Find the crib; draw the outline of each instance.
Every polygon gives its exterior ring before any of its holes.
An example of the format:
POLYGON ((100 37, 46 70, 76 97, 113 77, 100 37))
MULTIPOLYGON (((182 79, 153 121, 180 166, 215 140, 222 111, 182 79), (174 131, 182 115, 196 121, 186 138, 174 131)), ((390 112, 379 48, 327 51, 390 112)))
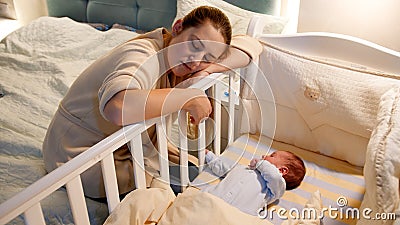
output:
MULTIPOLYGON (((212 149, 216 154, 246 165, 252 158, 279 148, 295 152, 306 160, 308 179, 297 189, 286 193, 279 202, 271 206, 269 218, 254 218, 226 206, 228 214, 234 212, 243 219, 235 223, 270 224, 298 223, 303 224, 319 223, 330 224, 398 224, 399 208, 400 129, 399 124, 400 74, 400 54, 396 52, 360 39, 343 35, 324 33, 311 33, 287 35, 263 34, 264 24, 257 15, 251 20, 247 31, 249 35, 259 39, 265 49, 259 58, 240 71, 240 91, 232 89, 239 74, 212 74, 191 87, 210 91, 214 106, 212 135, 207 135, 206 123, 202 122, 198 127, 197 149, 199 176, 194 180, 189 179, 188 162, 187 114, 179 111, 180 185, 183 194, 193 192, 192 186, 200 189, 206 185, 215 185, 219 179, 213 176, 204 164, 204 154, 208 136, 213 136, 212 149), (369 208, 373 213, 357 218, 329 218, 325 210, 329 206, 361 211, 369 208), (315 209, 326 217, 312 220, 292 220, 291 215, 298 213, 302 208, 315 209), (221 139, 226 134, 228 147, 221 149, 221 139), (337 184, 341 189, 330 188, 337 184), (281 211, 285 216, 277 218, 281 211), (299 210, 289 211, 291 207, 299 210)), ((41 201, 65 185, 75 224, 90 224, 87 206, 80 178, 80 174, 97 163, 101 163, 107 195, 108 213, 118 213, 122 203, 119 196, 112 152, 128 142, 131 148, 136 187, 140 190, 146 190, 143 154, 141 147, 141 133, 151 126, 156 125, 157 129, 160 170, 157 180, 170 184, 170 176, 167 147, 168 137, 166 126, 172 125, 171 117, 168 115, 127 126, 103 140, 72 160, 50 173, 0 205, 0 224, 6 224, 23 213, 26 224, 45 224, 41 201)), ((160 224, 166 224, 168 213, 164 213, 160 219, 160 224)))

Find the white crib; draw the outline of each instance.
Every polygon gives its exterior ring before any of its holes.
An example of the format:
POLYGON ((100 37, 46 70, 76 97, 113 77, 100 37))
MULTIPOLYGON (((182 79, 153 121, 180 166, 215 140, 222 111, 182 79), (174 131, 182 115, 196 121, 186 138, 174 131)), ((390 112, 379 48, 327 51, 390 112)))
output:
MULTIPOLYGON (((99 162, 101 163, 106 189, 109 213, 113 211, 120 202, 113 162, 113 151, 122 145, 129 142, 131 147, 135 174, 135 183, 138 189, 146 188, 143 155, 141 144, 141 134, 146 128, 155 124, 157 128, 159 156, 160 162, 160 179, 168 183, 170 179, 167 148, 167 136, 165 132, 165 125, 169 122, 168 115, 140 123, 127 126, 95 145, 91 148, 59 168, 55 170, 10 199, 0 205, 0 224, 5 224, 20 214, 24 214, 26 224, 45 224, 40 201, 59 188, 65 185, 67 189, 70 204, 76 224, 89 224, 88 213, 82 213, 87 211, 80 175, 87 169, 99 162)), ((392 81, 394 87, 400 87, 400 53, 393 51, 359 39, 341 35, 322 33, 316 33, 285 35, 265 35, 258 33, 262 25, 255 17, 250 23, 249 34, 257 38, 265 45, 309 58, 328 59, 327 64, 345 61, 371 68, 378 74, 385 74, 380 78, 392 81)), ((256 132, 265 135, 285 139, 280 136, 279 118, 277 124, 269 118, 255 117, 248 115, 253 121, 242 121, 241 116, 245 113, 252 113, 239 110, 239 121, 234 121, 235 106, 236 98, 232 88, 228 88, 229 96, 227 100, 221 94, 226 87, 222 81, 228 75, 220 74, 213 74, 191 86, 204 90, 213 89, 215 130, 215 134, 213 142, 214 149, 219 155, 221 143, 221 116, 222 106, 221 101, 229 102, 228 112, 229 116, 227 125, 228 129, 228 145, 234 141, 234 131, 238 130, 242 133, 256 132), (252 127, 254 121, 262 129, 252 127)), ((190 184, 188 169, 188 152, 183 150, 180 153, 180 178, 183 189, 190 184)), ((263 62, 261 58, 241 71, 242 78, 250 83, 255 82, 254 78, 263 62)), ((187 149, 186 119, 186 113, 180 113, 179 120, 183 121, 180 128, 180 149, 187 149)), ((199 168, 201 172, 204 164, 205 135, 199 135, 199 168)), ((206 134, 205 124, 203 121, 199 126, 200 134, 206 134)), ((260 111, 272 109, 267 108, 260 106, 260 111)), ((233 83, 233 76, 229 76, 229 83, 233 83)), ((351 70, 360 70, 360 67, 354 66, 351 70)), ((281 112, 278 107, 277 114, 281 112)), ((260 89, 255 88, 256 93, 260 89)), ((319 151, 323 153, 323 149, 319 151)))

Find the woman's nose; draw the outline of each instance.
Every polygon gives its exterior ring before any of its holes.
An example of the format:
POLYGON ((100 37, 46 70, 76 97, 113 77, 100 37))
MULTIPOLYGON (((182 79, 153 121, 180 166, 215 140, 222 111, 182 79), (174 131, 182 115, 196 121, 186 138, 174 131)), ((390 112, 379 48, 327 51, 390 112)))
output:
POLYGON ((203 57, 201 54, 195 54, 197 55, 193 55, 189 56, 188 63, 186 63, 190 66, 189 67, 193 69, 199 66, 203 57))

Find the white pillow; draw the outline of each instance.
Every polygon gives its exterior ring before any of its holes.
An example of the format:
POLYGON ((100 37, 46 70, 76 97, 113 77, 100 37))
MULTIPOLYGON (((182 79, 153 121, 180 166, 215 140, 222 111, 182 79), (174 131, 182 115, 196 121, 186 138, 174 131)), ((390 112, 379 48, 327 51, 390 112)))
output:
POLYGON ((277 34, 281 33, 288 21, 286 18, 274 16, 252 12, 238 7, 221 0, 177 0, 177 13, 174 22, 178 19, 182 18, 192 10, 197 7, 205 5, 215 7, 221 9, 228 17, 231 23, 232 27, 232 31, 233 35, 242 34, 246 34, 248 25, 251 18, 255 15, 261 16, 266 25, 263 31, 265 33, 273 34, 277 34))

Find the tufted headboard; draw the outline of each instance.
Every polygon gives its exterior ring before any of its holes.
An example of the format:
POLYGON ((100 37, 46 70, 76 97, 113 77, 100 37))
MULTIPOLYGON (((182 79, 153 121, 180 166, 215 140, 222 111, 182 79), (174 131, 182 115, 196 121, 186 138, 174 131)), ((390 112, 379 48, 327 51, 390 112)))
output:
POLYGON ((159 27, 170 27, 176 14, 176 0, 67 0, 47 0, 48 10, 49 16, 54 16, 58 17, 67 16, 77 21, 84 22, 111 24, 117 23, 130 26, 138 29, 147 31, 159 27))
MULTIPOLYGON (((177 0, 47 0, 47 3, 49 16, 60 17, 66 16, 80 22, 101 23, 110 25, 117 23, 136 28, 140 30, 147 31, 160 27, 170 28, 176 15, 176 10, 177 0)), ((280 0, 261 0, 253 1, 250 5, 248 0, 225 0, 225 1, 244 9, 260 13, 271 14, 271 11, 275 8, 279 1, 280 0)))

